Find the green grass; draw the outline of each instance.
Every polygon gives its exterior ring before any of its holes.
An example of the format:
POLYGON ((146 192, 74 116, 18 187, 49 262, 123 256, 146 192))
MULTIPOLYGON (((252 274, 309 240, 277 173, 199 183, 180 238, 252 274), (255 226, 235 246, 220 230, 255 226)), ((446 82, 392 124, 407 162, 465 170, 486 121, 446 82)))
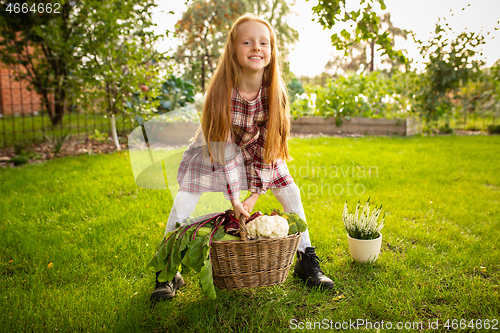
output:
MULTIPOLYGON (((30 114, 19 117, 6 116, 0 119, 0 147, 12 147, 17 143, 22 142, 26 144, 34 142, 41 142, 45 140, 44 133, 49 137, 59 137, 68 133, 75 137, 94 135, 94 128, 100 131, 109 133, 111 127, 109 118, 101 115, 71 114, 65 114, 62 123, 53 127, 48 116, 35 116, 30 114)), ((129 117, 120 116, 116 116, 117 132, 129 131, 132 127, 129 117)))
MULTIPOLYGON (((498 246, 500 213, 500 136, 465 137, 447 136, 443 137, 389 137, 292 139, 290 143, 293 161, 289 163, 289 169, 301 191, 312 242, 323 261, 322 270, 335 281, 336 288, 333 292, 310 289, 291 276, 280 286, 234 291, 219 291, 216 301, 209 301, 200 291, 197 274, 184 273, 187 285, 173 300, 150 307, 149 297, 154 285, 154 273, 145 267, 164 231, 164 226, 172 202, 166 191, 138 189, 134 182, 127 154, 97 155, 52 160, 47 163, 0 170, 1 193, 0 254, 0 326, 4 332, 56 331, 65 332, 224 332, 289 331, 290 320, 318 322, 324 319, 342 323, 362 319, 373 322, 421 322, 425 332, 430 322, 439 321, 441 332, 447 319, 470 320, 500 319, 500 254, 498 246), (340 213, 346 200, 352 207, 359 199, 362 203, 369 198, 373 204, 383 204, 386 213, 382 251, 376 264, 356 265, 350 258, 340 213)), ((257 201, 256 210, 266 210, 278 207, 277 199, 269 192, 257 201)))

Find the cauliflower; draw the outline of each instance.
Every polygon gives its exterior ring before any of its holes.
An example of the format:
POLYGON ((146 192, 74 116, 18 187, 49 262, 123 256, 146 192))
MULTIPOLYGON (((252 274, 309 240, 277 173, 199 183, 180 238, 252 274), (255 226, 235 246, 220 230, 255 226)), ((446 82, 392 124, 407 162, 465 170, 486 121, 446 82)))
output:
POLYGON ((249 239, 268 238, 274 238, 287 237, 289 228, 287 220, 277 215, 273 216, 265 216, 260 216, 251 221, 246 225, 247 233, 249 239))

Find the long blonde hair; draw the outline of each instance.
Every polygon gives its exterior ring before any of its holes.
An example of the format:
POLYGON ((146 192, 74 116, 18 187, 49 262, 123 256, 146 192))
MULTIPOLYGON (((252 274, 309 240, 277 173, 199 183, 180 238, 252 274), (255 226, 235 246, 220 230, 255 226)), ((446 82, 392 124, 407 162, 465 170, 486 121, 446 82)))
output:
POLYGON ((239 82, 242 74, 241 67, 237 60, 236 53, 237 27, 241 24, 251 20, 265 24, 268 28, 270 33, 271 56, 269 64, 265 67, 263 75, 263 85, 267 87, 269 99, 269 115, 264 159, 266 163, 272 163, 279 159, 287 161, 293 160, 289 154, 287 140, 290 132, 289 105, 287 90, 280 71, 279 54, 276 41, 276 35, 268 22, 252 14, 246 14, 235 21, 229 33, 224 51, 220 58, 219 63, 207 89, 207 96, 202 115, 201 128, 203 132, 212 161, 216 160, 224 164, 223 151, 212 152, 210 142, 227 142, 231 129, 231 102, 232 90, 239 82))

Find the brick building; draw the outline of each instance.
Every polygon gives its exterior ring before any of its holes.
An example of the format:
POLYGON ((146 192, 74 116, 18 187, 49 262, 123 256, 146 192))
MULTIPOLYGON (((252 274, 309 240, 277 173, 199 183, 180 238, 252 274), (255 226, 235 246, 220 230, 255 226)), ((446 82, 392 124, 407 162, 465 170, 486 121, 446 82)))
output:
MULTIPOLYGON (((39 113, 41 109, 41 97, 33 90, 28 90, 29 84, 26 80, 16 82, 14 72, 14 67, 12 66, 7 67, 4 63, 0 63, 0 114, 5 115, 10 115, 15 114, 19 115, 24 114, 39 113)), ((22 66, 18 66, 17 70, 20 71, 25 72, 25 70, 22 66)))

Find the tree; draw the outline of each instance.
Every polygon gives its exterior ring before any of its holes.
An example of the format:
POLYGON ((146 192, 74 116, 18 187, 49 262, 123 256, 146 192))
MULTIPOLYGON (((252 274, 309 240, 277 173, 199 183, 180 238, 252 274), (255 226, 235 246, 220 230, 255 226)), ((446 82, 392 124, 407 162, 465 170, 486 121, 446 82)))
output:
MULTIPOLYGON (((29 10, 26 14, 7 11, 10 4, 3 4, 0 14, 0 54, 2 58, 2 62, 15 68, 21 67, 25 70, 13 72, 18 80, 25 80, 41 96, 44 107, 50 118, 52 126, 62 122, 63 115, 71 102, 71 93, 77 86, 70 72, 75 71, 83 55, 79 46, 85 41, 85 34, 86 24, 91 8, 85 4, 77 12, 68 2, 63 0, 57 14, 55 12, 36 15, 29 10), (54 102, 52 107, 51 98, 54 102)), ((12 3, 27 3, 28 9, 39 2, 32 0, 12 1, 12 3)))
MULTIPOLYGON (((416 85, 417 89, 415 93, 417 105, 425 113, 428 122, 438 119, 437 117, 448 113, 451 108, 451 100, 456 94, 459 88, 463 86, 477 74, 484 63, 482 60, 473 59, 478 52, 478 47, 485 43, 484 36, 480 33, 472 32, 462 32, 456 38, 452 39, 447 34, 453 30, 446 23, 444 28, 439 22, 436 25, 434 35, 429 41, 427 45, 422 45, 420 49, 420 53, 427 58, 425 74, 418 76, 416 85)), ((420 40, 419 43, 423 44, 420 40)))
POLYGON ((325 70, 328 71, 334 70, 333 76, 337 78, 339 70, 341 70, 345 73, 350 72, 356 72, 361 69, 363 73, 368 67, 367 48, 367 43, 354 43, 348 46, 348 57, 341 55, 333 56, 331 60, 329 60, 325 66, 325 70))
POLYGON ((474 119, 478 116, 485 118, 491 117, 494 125, 500 114, 500 60, 498 60, 492 67, 481 69, 476 76, 465 85, 462 85, 458 90, 456 94, 461 103, 461 110, 463 114, 464 124, 467 126, 468 117, 470 116, 474 119))
POLYGON ((115 115, 122 113, 127 109, 127 103, 132 97, 134 93, 139 93, 143 97, 141 107, 132 109, 139 113, 153 114, 158 103, 154 101, 154 97, 159 88, 158 78, 159 74, 158 62, 162 59, 162 55, 157 53, 153 48, 154 44, 160 36, 155 36, 153 32, 147 31, 152 25, 150 9, 155 6, 153 0, 135 0, 126 2, 106 2, 99 6, 90 14, 89 19, 97 23, 89 27, 86 43, 81 47, 86 55, 83 65, 79 68, 78 75, 82 80, 82 85, 86 88, 80 95, 79 100, 87 106, 96 105, 100 110, 104 110, 110 117, 112 137, 118 150, 120 149, 116 130, 115 115))
MULTIPOLYGON (((346 7, 347 0, 318 0, 318 4, 313 7, 313 12, 319 16, 318 21, 324 28, 331 29, 337 22, 349 22, 356 27, 351 32, 344 29, 339 33, 334 33, 331 37, 332 44, 338 50, 344 50, 347 57, 350 45, 364 41, 369 43, 371 47, 370 53, 374 55, 376 45, 380 46, 379 50, 382 50, 382 55, 386 55, 391 59, 397 59, 402 63, 406 63, 407 59, 401 50, 395 50, 390 34, 388 30, 382 31, 380 19, 374 11, 372 5, 378 3, 383 11, 387 8, 383 0, 359 0, 357 7, 359 9, 349 11, 346 7)), ((373 60, 370 65, 370 71, 373 71, 373 60)))
MULTIPOLYGON (((381 22, 387 25, 386 31, 389 33, 389 37, 391 41, 392 48, 395 48, 395 41, 396 37, 401 37, 406 40, 409 34, 414 34, 408 30, 395 27, 390 18, 390 13, 387 13, 382 17, 381 22)), ((400 66, 409 64, 406 62, 402 62, 401 59, 397 58, 386 57, 385 59, 382 59, 382 63, 389 64, 391 68, 389 72, 393 72, 395 69, 399 69, 400 66)), ((373 57, 372 62, 373 64, 373 57)))
MULTIPOLYGON (((360 72, 364 72, 368 69, 369 72, 373 72, 375 68, 375 41, 373 40, 368 42, 362 40, 358 42, 351 41, 348 45, 348 49, 347 52, 349 56, 336 56, 331 60, 329 60, 325 67, 326 70, 335 70, 335 76, 340 68, 345 72, 362 70, 360 72)), ((381 31, 388 32, 391 42, 391 47, 395 50, 395 37, 399 36, 405 39, 410 32, 400 28, 395 27, 390 18, 390 13, 385 13, 383 16, 379 17, 379 30, 381 31)), ((402 64, 398 59, 392 59, 389 57, 384 57, 381 62, 391 64, 391 72, 402 64)))
MULTIPOLYGON (((2 11, 0 15, 0 33, 3 38, 0 42, 0 53, 5 64, 24 67, 25 72, 16 72, 18 79, 27 80, 30 84, 42 97, 43 103, 53 125, 61 123, 64 114, 72 104, 93 103, 102 99, 106 100, 106 109, 112 116, 120 110, 127 93, 132 89, 152 78, 151 73, 147 74, 148 59, 152 59, 151 45, 145 48, 143 43, 152 44, 155 40, 146 29, 151 26, 148 10, 154 4, 153 0, 129 0, 125 1, 111 0, 80 0, 74 8, 65 0, 61 0, 61 11, 57 14, 52 13, 42 20, 31 12, 23 16, 2 11)), ((31 3, 36 3, 32 0, 27 0, 31 3)))

